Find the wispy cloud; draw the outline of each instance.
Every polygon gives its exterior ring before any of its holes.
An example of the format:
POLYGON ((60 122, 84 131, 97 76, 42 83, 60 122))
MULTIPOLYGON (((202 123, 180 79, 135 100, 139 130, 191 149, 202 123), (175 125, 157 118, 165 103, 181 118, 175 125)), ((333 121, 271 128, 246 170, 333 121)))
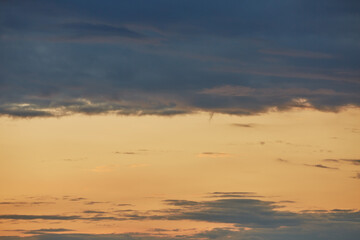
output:
POLYGON ((55 204, 55 202, 44 202, 38 201, 28 202, 22 201, 24 202, 9 201, 5 201, 7 202, 0 202, 0 205, 16 205, 14 206, 19 205, 40 205, 55 204))
POLYGON ((197 153, 197 157, 202 158, 224 158, 229 157, 232 155, 228 153, 218 152, 203 152, 198 154, 197 153))
POLYGON ((334 170, 338 170, 338 168, 336 167, 330 167, 325 165, 319 164, 304 164, 304 166, 319 168, 328 169, 334 170))
POLYGON ((249 124, 239 123, 234 123, 230 125, 233 125, 231 126, 238 127, 247 128, 251 128, 255 127, 255 124, 247 123, 249 124))
POLYGON ((326 162, 337 163, 346 163, 359 166, 360 164, 360 159, 324 159, 322 160, 326 162))

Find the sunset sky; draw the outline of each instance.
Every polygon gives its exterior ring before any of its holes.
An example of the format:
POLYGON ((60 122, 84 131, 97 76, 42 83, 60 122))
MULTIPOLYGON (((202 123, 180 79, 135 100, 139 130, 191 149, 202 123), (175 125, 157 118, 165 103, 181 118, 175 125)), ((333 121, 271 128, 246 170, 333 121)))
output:
POLYGON ((356 240, 360 237, 360 2, 348 0, 124 0, 51 0, 5 1, 0 1, 0 240, 225 240, 356 240))

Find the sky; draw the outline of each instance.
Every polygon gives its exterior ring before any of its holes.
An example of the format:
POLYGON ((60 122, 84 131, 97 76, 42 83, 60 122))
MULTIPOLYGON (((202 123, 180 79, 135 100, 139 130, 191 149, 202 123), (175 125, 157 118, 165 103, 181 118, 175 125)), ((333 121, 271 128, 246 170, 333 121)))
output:
POLYGON ((2 0, 0 4, 0 240, 182 240, 186 239, 207 240, 215 239, 254 240, 354 240, 360 237, 360 2, 349 0, 256 0, 196 0, 110 0, 12 1, 2 0))

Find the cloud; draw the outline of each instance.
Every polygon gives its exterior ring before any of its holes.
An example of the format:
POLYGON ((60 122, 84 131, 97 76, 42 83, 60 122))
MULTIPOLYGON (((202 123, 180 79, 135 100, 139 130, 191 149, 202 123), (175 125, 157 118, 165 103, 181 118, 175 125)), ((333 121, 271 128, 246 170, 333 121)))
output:
POLYGON ((233 125, 231 126, 246 128, 253 128, 254 126, 254 124, 248 124, 238 123, 234 123, 230 125, 233 125))
POLYGON ((221 158, 230 157, 231 155, 227 153, 217 152, 203 152, 199 154, 198 153, 197 157, 202 158, 206 157, 215 158, 221 158))
POLYGON ((46 220, 72 220, 83 219, 79 216, 75 215, 71 216, 55 215, 22 215, 11 214, 7 215, 0 215, 0 219, 15 220, 33 220, 37 219, 46 220))
POLYGON ((85 202, 84 204, 89 205, 102 204, 107 202, 92 201, 87 201, 89 202, 85 202))
POLYGON ((59 228, 50 228, 48 229, 38 229, 26 231, 23 231, 24 234, 45 234, 58 233, 69 232, 74 231, 73 229, 59 228))
POLYGON ((256 199, 228 198, 220 199, 212 201, 205 201, 201 202, 189 201, 169 200, 165 201, 168 205, 175 206, 181 206, 180 211, 176 211, 164 217, 169 220, 190 220, 211 222, 226 223, 238 224, 243 226, 255 228, 259 227, 264 228, 268 227, 291 226, 300 224, 303 220, 294 213, 283 211, 277 211, 278 206, 273 202, 257 200, 256 199))
POLYGON ((260 49, 259 52, 272 55, 277 55, 289 57, 296 57, 311 58, 315 58, 324 59, 333 58, 333 56, 329 54, 322 53, 316 52, 306 51, 302 51, 287 49, 289 50, 283 49, 277 49, 279 50, 273 49, 260 49))
POLYGON ((356 175, 352 178, 356 179, 360 179, 360 173, 356 173, 356 175))
POLYGON ((180 233, 174 237, 168 236, 152 236, 151 234, 141 233, 109 234, 45 234, 29 237, 0 237, 1 240, 45 240, 49 239, 54 240, 186 240, 192 239, 217 240, 223 240, 227 239, 236 240, 284 240, 303 240, 307 239, 318 240, 352 240, 356 239, 360 232, 357 225, 333 224, 316 224, 307 228, 295 227, 272 229, 250 230, 226 228, 216 228, 197 233, 190 235, 180 235, 180 233))
POLYGON ((55 204, 55 202, 42 202, 38 201, 30 202, 19 202, 8 201, 4 202, 0 202, 0 205, 27 205, 27 204, 31 205, 35 205, 50 204, 55 204))
POLYGON ((304 164, 304 166, 319 168, 327 169, 338 170, 338 168, 334 167, 330 167, 325 165, 319 164, 304 164))
POLYGON ((323 159, 323 161, 328 162, 334 163, 338 163, 340 161, 336 159, 323 159))
POLYGON ((360 165, 360 159, 340 159, 341 161, 349 163, 353 165, 360 165))
POLYGON ((260 239, 281 240, 296 239, 335 240, 340 239, 351 240, 360 233, 360 211, 352 209, 314 210, 308 210, 300 212, 294 212, 283 209, 282 204, 289 201, 273 201, 254 199, 256 193, 250 192, 232 191, 234 192, 213 192, 209 194, 217 198, 210 200, 199 201, 176 199, 168 199, 163 201, 168 207, 160 210, 108 212, 87 210, 84 216, 76 215, 0 215, 1 220, 16 220, 28 221, 32 220, 81 221, 93 221, 97 222, 106 221, 143 221, 158 220, 179 221, 186 220, 225 224, 229 224, 229 227, 219 227, 203 231, 194 231, 187 233, 181 229, 172 230, 162 229, 151 229, 151 233, 143 233, 139 232, 119 234, 79 234, 74 229, 58 228, 45 228, 34 230, 20 230, 24 233, 35 235, 30 237, 0 237, 1 240, 38 240, 51 239, 66 240, 81 239, 85 240, 110 239, 146 240, 153 239, 216 239, 220 240, 227 239, 260 239), (87 217, 88 214, 106 214, 101 216, 87 217), (72 234, 64 233, 68 231, 74 232, 72 234), (174 237, 173 232, 179 234, 174 237))
POLYGON ((80 197, 76 198, 72 198, 68 199, 70 201, 79 201, 86 200, 86 198, 80 197))
POLYGON ((253 198, 264 197, 259 195, 258 195, 254 192, 213 192, 208 194, 210 194, 210 197, 221 198, 253 198))
POLYGON ((133 155, 137 153, 135 152, 117 152, 119 151, 115 152, 115 154, 120 154, 129 155, 133 155))
POLYGON ((344 163, 348 163, 354 165, 360 165, 360 159, 324 159, 323 161, 335 163, 339 163, 343 162, 344 163))
POLYGON ((74 41, 78 40, 79 41, 88 41, 92 38, 100 37, 100 39, 98 40, 105 39, 112 37, 136 38, 144 38, 145 36, 129 29, 129 28, 122 26, 116 26, 109 24, 103 23, 81 22, 68 22, 70 23, 65 23, 58 25, 59 31, 63 36, 60 35, 59 40, 63 41, 67 39, 74 41))
POLYGON ((116 206, 133 206, 135 205, 129 204, 116 204, 116 206))
POLYGON ((90 214, 102 214, 107 212, 101 211, 87 210, 85 211, 83 211, 83 213, 90 214))
POLYGON ((277 158, 276 160, 283 163, 289 163, 289 160, 286 160, 281 158, 277 158))
POLYGON ((169 116, 199 112, 251 115, 273 110, 284 111, 294 108, 311 108, 323 111, 337 111, 346 107, 360 105, 358 90, 360 76, 358 58, 360 52, 357 10, 360 6, 354 1, 342 1, 336 0, 276 2, 272 4, 265 0, 259 2, 230 0, 225 2, 210 0, 169 2, 161 0, 110 1, 106 3, 95 1, 78 2, 58 1, 52 2, 36 0, 37 5, 19 1, 0 1, 0 45, 2 70, 0 74, 0 115, 21 118, 66 116, 76 114, 94 115, 105 114, 134 115, 138 116, 149 115, 169 116))
POLYGON ((23 221, 32 220, 45 220, 54 221, 52 220, 61 221, 74 221, 78 220, 85 221, 105 221, 112 220, 121 221, 135 219, 135 217, 130 215, 123 218, 116 217, 110 216, 100 216, 86 217, 78 215, 68 215, 70 216, 64 215, 23 215, 13 214, 9 214, 7 215, 0 215, 0 219, 7 220, 25 220, 23 221))

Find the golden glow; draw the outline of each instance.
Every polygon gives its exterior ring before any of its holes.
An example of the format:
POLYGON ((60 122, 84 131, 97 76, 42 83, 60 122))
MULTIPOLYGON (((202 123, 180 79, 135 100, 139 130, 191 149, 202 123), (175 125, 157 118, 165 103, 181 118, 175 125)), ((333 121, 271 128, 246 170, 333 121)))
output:
MULTIPOLYGON (((359 159, 360 153, 358 146, 360 138, 360 109, 350 108, 339 113, 323 112, 311 110, 297 110, 285 112, 273 112, 257 116, 244 116, 215 115, 211 118, 205 113, 167 118, 154 116, 140 117, 102 116, 74 116, 55 119, 20 119, 0 118, 0 202, 49 202, 40 204, 0 204, 1 214, 58 214, 77 215, 89 209, 94 211, 131 209, 142 211, 166 208, 161 201, 165 199, 180 199, 195 200, 206 199, 206 193, 218 191, 246 191, 255 192, 270 199, 296 201, 296 203, 284 203, 287 209, 297 211, 308 209, 360 208, 360 180, 352 178, 360 169, 353 164, 328 161, 323 159, 359 159), (68 198, 86 198, 74 201, 68 198), (96 202, 87 205, 83 202, 96 202)), ((191 233, 195 223, 198 230, 210 229, 224 224, 184 221, 109 221, 100 223, 92 222, 49 223, 48 228, 58 226, 76 228, 78 232, 105 233, 135 231, 146 232, 159 226, 170 229, 182 229, 191 233)), ((1 230, 44 228, 35 221, 30 222, 22 221, 17 222, 3 221, 1 230)), ((11 234, 3 231, 2 236, 11 234)))

